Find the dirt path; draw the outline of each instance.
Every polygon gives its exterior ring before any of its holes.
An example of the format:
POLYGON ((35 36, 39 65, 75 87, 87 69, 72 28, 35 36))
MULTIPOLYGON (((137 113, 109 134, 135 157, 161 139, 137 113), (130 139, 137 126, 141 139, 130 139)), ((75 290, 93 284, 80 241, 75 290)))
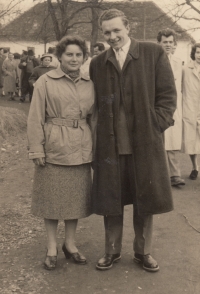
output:
MULTIPOLYGON (((45 254, 45 233, 42 220, 37 219, 30 214, 30 198, 34 166, 27 158, 26 145, 26 134, 16 138, 11 138, 7 141, 3 141, 0 147, 0 250, 0 294, 18 293, 33 294, 100 294, 104 293, 129 294, 137 294, 141 293, 148 294, 200 294, 200 252, 199 248, 200 240, 200 176, 195 182, 188 179, 191 167, 188 156, 182 154, 180 158, 183 177, 186 181, 186 187, 173 190, 175 210, 167 214, 154 216, 154 243, 152 255, 159 261, 160 271, 154 274, 148 273, 132 262, 132 241, 134 236, 132 226, 132 206, 125 207, 124 234, 123 243, 122 260, 109 271, 102 272, 95 270, 96 261, 104 252, 104 234, 102 217, 94 215, 86 219, 80 220, 77 233, 77 245, 87 257, 89 263, 84 266, 75 265, 70 261, 66 261, 61 250, 64 233, 63 223, 59 223, 58 242, 58 248, 59 252, 57 269, 51 273, 43 269, 43 262, 45 254)), ((28 103, 22 105, 17 102, 8 102, 0 100, 0 105, 17 107, 28 113, 28 103)))

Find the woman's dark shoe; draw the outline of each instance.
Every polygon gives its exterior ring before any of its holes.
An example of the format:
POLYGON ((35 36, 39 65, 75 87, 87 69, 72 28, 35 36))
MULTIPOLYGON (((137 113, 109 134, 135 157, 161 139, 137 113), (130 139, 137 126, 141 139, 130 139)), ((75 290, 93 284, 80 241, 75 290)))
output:
MULTIPOLYGON (((49 256, 47 254, 44 262, 44 266, 46 270, 54 270, 56 267, 57 260, 57 256, 49 256)), ((48 251, 47 252, 48 254, 48 251)))
POLYGON ((86 258, 80 253, 79 252, 71 253, 68 251, 65 245, 65 242, 62 247, 62 249, 65 255, 66 259, 72 258, 74 262, 81 265, 85 265, 87 262, 86 258))
POLYGON ((196 170, 192 170, 191 174, 190 174, 189 178, 193 180, 197 180, 196 179, 198 175, 198 171, 196 170))

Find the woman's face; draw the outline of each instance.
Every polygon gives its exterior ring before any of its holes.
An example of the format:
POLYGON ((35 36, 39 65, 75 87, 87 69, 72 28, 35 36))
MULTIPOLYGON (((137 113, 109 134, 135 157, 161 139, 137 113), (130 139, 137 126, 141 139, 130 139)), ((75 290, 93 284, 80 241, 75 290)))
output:
POLYGON ((198 47, 196 47, 195 58, 196 61, 199 65, 200 63, 200 48, 198 47))
POLYGON ((73 44, 67 46, 60 59, 60 61, 63 67, 70 71, 76 71, 80 69, 81 65, 82 65, 84 60, 83 53, 82 49, 77 45, 73 44))
POLYGON ((9 54, 8 57, 9 60, 13 60, 14 57, 13 54, 9 54))
POLYGON ((42 64, 45 66, 49 66, 51 62, 51 58, 49 57, 45 57, 44 59, 43 57, 42 64))

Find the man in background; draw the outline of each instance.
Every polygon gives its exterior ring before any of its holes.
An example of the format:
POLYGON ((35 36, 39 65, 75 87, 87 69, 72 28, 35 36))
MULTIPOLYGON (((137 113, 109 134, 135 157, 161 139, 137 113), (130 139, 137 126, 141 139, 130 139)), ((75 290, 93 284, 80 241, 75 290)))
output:
POLYGON ((22 57, 18 67, 22 70, 21 77, 21 96, 20 100, 21 102, 25 102, 26 95, 29 94, 29 100, 31 103, 32 98, 33 90, 29 83, 29 79, 32 73, 34 68, 37 66, 39 66, 39 60, 34 57, 34 53, 33 50, 29 49, 27 53, 27 56, 22 57))
POLYGON ((173 49, 176 42, 176 32, 173 30, 168 28, 160 31, 157 36, 157 41, 162 47, 165 51, 169 59, 173 73, 177 92, 177 108, 175 112, 173 117, 175 121, 174 125, 165 131, 165 148, 167 153, 171 183, 172 186, 176 186, 185 185, 185 181, 181 177, 181 173, 179 165, 179 159, 178 157, 180 152, 182 140, 182 95, 181 91, 182 71, 182 61, 178 58, 173 55, 173 49))
POLYGON ((101 53, 105 51, 105 47, 103 43, 97 42, 99 43, 97 43, 93 46, 94 48, 94 56, 97 56, 101 53))
POLYGON ((5 96, 5 94, 3 88, 4 80, 4 76, 2 68, 3 63, 6 58, 4 54, 4 49, 2 48, 0 48, 0 94, 1 96, 5 96))

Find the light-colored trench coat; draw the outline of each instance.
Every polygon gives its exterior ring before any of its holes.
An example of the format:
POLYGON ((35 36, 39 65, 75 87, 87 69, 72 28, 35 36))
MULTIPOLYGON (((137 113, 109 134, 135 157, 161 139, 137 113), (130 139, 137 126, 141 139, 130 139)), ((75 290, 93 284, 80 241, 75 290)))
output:
POLYGON ((82 75, 78 81, 74 82, 59 68, 42 75, 36 82, 34 89, 33 96, 29 113, 27 127, 28 131, 29 155, 30 159, 45 157, 47 163, 63 165, 78 165, 91 162, 92 160, 92 137, 90 128, 86 120, 88 116, 92 112, 94 101, 94 88, 93 83, 89 78, 82 75))
POLYGON ((173 55, 171 55, 170 63, 172 68, 173 73, 177 92, 177 108, 174 114, 173 118, 175 122, 174 121, 174 126, 173 126, 169 128, 165 131, 165 149, 169 151, 170 150, 179 150, 181 149, 182 139, 182 94, 181 90, 182 76, 182 64, 181 59, 178 58, 173 55))
POLYGON ((189 154, 200 154, 200 77, 195 66, 195 62, 192 61, 184 67, 183 74, 183 135, 182 152, 189 154))

